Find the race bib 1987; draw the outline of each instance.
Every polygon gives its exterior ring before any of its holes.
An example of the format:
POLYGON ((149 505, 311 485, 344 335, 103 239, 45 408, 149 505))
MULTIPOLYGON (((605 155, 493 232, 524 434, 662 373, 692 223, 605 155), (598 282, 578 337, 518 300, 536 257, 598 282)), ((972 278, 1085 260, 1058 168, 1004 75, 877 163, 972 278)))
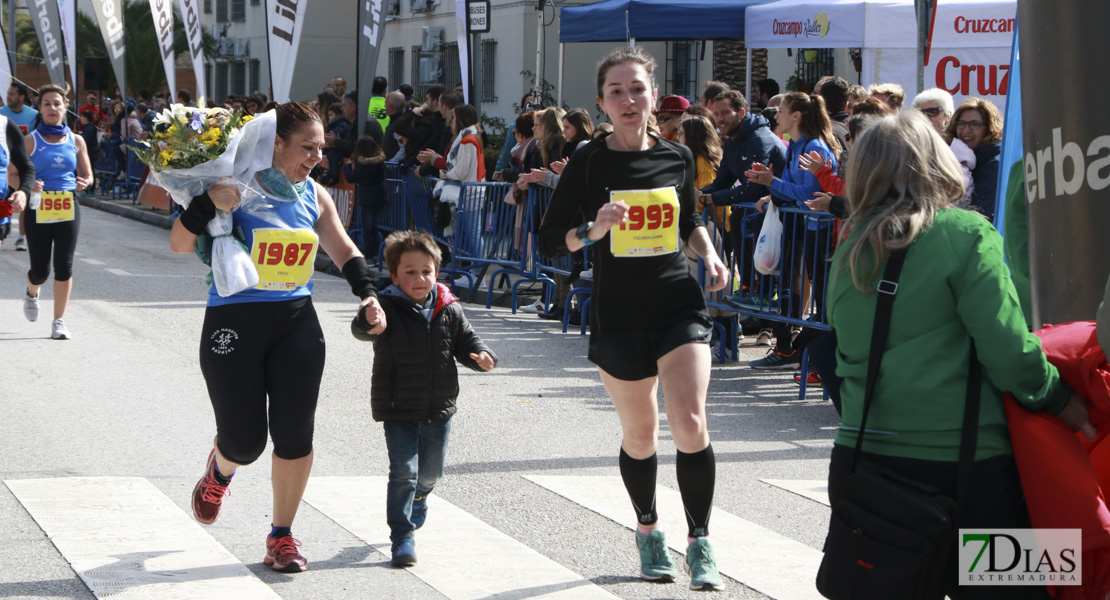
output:
POLYGON ((251 254, 252 261, 259 275, 259 282, 255 288, 267 290, 293 290, 308 283, 313 271, 314 259, 318 244, 318 236, 311 230, 305 229, 291 230, 272 228, 255 229, 251 254))
POLYGON ((629 190, 611 191, 610 202, 624 201, 630 208, 626 221, 610 230, 610 244, 612 254, 616 257, 638 257, 663 255, 677 252, 679 235, 678 220, 680 211, 678 198, 674 186, 648 190, 629 190))

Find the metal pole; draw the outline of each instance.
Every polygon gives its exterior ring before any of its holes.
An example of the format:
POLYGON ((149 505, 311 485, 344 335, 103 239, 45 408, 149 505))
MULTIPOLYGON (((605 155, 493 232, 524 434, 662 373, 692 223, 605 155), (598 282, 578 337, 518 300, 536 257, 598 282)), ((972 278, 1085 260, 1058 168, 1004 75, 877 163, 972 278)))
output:
POLYGON ((11 74, 13 79, 15 78, 17 69, 16 52, 15 27, 16 0, 8 0, 8 49, 10 56, 10 60, 12 72, 11 74))
POLYGON ((534 75, 535 79, 533 89, 533 105, 539 105, 542 101, 542 74, 544 34, 543 20, 544 18, 544 4, 545 0, 540 0, 538 7, 537 34, 536 67, 534 75))
POLYGON ((563 85, 564 63, 564 43, 559 43, 559 57, 557 99, 557 106, 562 106, 563 85))
MULTIPOLYGON (((471 44, 469 49, 467 58, 470 64, 468 71, 469 80, 466 84, 470 91, 471 105, 474 106, 479 115, 482 115, 481 104, 481 97, 480 92, 475 85, 475 81, 481 81, 480 77, 475 78, 475 56, 480 56, 479 52, 480 46, 481 34, 475 33, 471 35, 471 44)), ((480 63, 477 67, 481 68, 480 63)))
POLYGON ((752 55, 751 48, 747 47, 745 40, 746 56, 745 92, 744 91, 751 104, 752 92, 751 87, 752 55))
POLYGON ((928 40, 932 0, 915 0, 915 5, 917 21, 917 61, 916 65, 917 85, 917 89, 916 93, 923 91, 925 78, 924 73, 925 57, 928 40))

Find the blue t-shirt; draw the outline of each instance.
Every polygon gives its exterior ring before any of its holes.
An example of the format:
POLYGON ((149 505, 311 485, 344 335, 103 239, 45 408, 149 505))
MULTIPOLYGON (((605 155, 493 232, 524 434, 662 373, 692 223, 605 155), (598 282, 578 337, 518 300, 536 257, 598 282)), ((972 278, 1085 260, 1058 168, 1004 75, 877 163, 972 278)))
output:
POLYGON ((77 151, 73 133, 69 132, 61 142, 53 143, 45 141, 37 130, 32 133, 34 141, 34 149, 31 154, 30 158, 35 168, 36 179, 43 181, 44 185, 43 189, 47 191, 76 191, 76 183, 77 151))
POLYGON ((0 114, 9 118, 17 125, 24 134, 29 133, 34 125, 35 121, 39 114, 38 111, 30 106, 25 105, 20 112, 16 112, 6 105, 0 108, 0 114))
MULTIPOLYGON (((780 178, 775 178, 769 189, 777 197, 792 201, 799 208, 808 209, 805 201, 814 199, 814 193, 822 191, 819 181, 815 175, 804 169, 798 164, 798 157, 811 151, 819 152, 824 162, 831 161, 831 168, 835 173, 837 166, 836 159, 830 148, 820 138, 812 138, 803 135, 800 139, 792 142, 788 150, 788 161, 780 178)), ((829 222, 807 217, 807 229, 814 230, 820 227, 827 227, 829 222)))
MULTIPOLYGON (((10 159, 10 154, 7 145, 7 136, 3 134, 6 130, 6 119, 0 117, 0 172, 6 172, 10 159)), ((11 222, 11 217, 0 217, 0 226, 11 222)), ((6 186, 9 194, 12 191, 10 187, 6 186)))
MULTIPOLYGON (((249 250, 253 250, 255 245, 255 231, 261 229, 283 229, 312 230, 320 214, 315 185, 310 180, 305 190, 298 201, 280 201, 267 194, 267 199, 276 206, 279 219, 289 227, 279 227, 272 222, 258 217, 246 210, 237 210, 231 214, 234 227, 241 227, 246 237, 245 244, 249 250)), ((219 295, 214 284, 210 288, 207 305, 211 307, 250 302, 279 302, 312 295, 312 284, 311 280, 294 289, 282 290, 251 288, 227 297, 223 297, 219 295)))

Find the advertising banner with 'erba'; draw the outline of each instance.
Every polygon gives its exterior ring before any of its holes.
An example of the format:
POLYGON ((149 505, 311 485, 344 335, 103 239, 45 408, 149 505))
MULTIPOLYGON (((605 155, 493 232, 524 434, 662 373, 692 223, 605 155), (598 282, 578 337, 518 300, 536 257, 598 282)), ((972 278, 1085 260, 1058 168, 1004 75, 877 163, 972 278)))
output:
MULTIPOLYGON (((356 89, 360 91, 358 114, 358 130, 361 134, 365 129, 368 113, 367 108, 371 95, 372 82, 375 75, 379 54, 379 50, 382 33, 382 0, 360 0, 358 11, 358 56, 356 89)), ((401 82, 388 82, 396 86, 401 82)))
POLYGON ((273 99, 278 102, 288 102, 300 39, 305 17, 305 6, 308 0, 267 0, 267 26, 271 80, 273 99))
POLYGON ((176 94, 175 59, 173 33, 173 17, 172 0, 149 0, 156 34, 158 41, 158 50, 163 62, 168 88, 176 94))
MULTIPOLYGON (((200 17, 199 0, 178 0, 179 6, 188 43, 189 53, 192 60, 196 82, 196 97, 207 97, 204 54, 200 17)), ((172 90, 175 95, 176 90, 172 90)))
POLYGON ((91 0, 109 55, 121 94, 127 96, 125 61, 125 49, 122 8, 120 0, 91 0))
POLYGON ((51 82, 57 84, 65 84, 63 49, 63 42, 58 7, 56 0, 33 0, 28 7, 30 12, 34 28, 38 37, 51 82))

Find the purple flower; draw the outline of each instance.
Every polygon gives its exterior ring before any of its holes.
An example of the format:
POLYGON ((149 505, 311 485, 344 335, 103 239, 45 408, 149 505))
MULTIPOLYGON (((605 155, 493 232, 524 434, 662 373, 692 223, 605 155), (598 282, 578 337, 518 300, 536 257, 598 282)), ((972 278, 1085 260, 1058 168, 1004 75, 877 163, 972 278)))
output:
POLYGON ((198 111, 194 111, 192 121, 188 126, 198 134, 202 133, 204 130, 204 121, 202 116, 198 111))

